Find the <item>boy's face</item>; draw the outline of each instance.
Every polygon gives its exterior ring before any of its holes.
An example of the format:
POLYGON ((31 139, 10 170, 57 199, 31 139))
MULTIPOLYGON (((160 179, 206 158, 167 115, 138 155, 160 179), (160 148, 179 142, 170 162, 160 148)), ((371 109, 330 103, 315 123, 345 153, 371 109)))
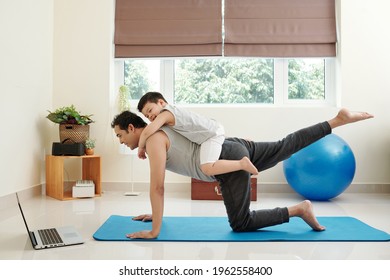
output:
POLYGON ((141 111, 144 116, 152 122, 154 120, 164 107, 165 106, 165 102, 161 99, 159 99, 157 103, 147 102, 141 111))

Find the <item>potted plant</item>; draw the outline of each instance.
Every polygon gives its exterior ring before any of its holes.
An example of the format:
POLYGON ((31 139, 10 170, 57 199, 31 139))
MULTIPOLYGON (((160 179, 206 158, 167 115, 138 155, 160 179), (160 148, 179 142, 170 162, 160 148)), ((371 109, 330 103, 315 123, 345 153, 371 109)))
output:
POLYGON ((85 144, 85 154, 88 155, 92 155, 94 154, 95 142, 97 140, 89 138, 87 139, 86 140, 84 146, 85 144))
POLYGON ((83 115, 76 109, 74 105, 63 107, 59 108, 52 112, 48 110, 49 114, 47 116, 48 119, 53 122, 59 124, 60 140, 63 143, 67 142, 67 141, 75 143, 84 143, 89 137, 89 124, 94 122, 91 118, 92 115, 83 115))
POLYGON ((123 85, 119 87, 118 102, 118 107, 120 112, 127 110, 130 110, 131 105, 130 101, 131 97, 130 91, 128 87, 129 86, 123 85))

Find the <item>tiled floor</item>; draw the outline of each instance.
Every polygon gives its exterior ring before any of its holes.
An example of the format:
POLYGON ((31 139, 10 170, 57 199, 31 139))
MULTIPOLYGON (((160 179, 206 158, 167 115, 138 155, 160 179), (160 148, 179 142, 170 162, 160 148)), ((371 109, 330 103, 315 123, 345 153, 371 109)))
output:
MULTIPOLYGON (((22 200, 22 205, 28 222, 31 228, 67 225, 74 225, 85 238, 86 242, 81 245, 43 250, 33 250, 17 206, 16 200, 7 207, 6 214, 0 215, 0 259, 7 260, 46 260, 50 259, 61 260, 107 260, 111 259, 120 260, 151 260, 155 259, 166 260, 219 260, 227 259, 244 260, 248 259, 289 260, 363 260, 390 260, 390 242, 289 242, 231 243, 219 242, 215 243, 199 242, 190 243, 172 242, 97 242, 91 236, 111 214, 124 215, 136 215, 150 212, 150 205, 147 192, 137 196, 124 196, 123 192, 105 191, 99 198, 65 201, 59 201, 49 197, 41 196, 36 196, 22 200)), ((330 202, 314 202, 314 208, 317 216, 352 216, 361 220, 376 228, 390 233, 390 194, 367 194, 345 193, 330 202)), ((167 193, 165 203, 165 216, 225 216, 225 211, 222 202, 216 201, 191 201, 189 193, 167 193)), ((268 208, 291 205, 303 200, 295 194, 267 194, 259 194, 257 202, 252 202, 252 209, 268 208)))

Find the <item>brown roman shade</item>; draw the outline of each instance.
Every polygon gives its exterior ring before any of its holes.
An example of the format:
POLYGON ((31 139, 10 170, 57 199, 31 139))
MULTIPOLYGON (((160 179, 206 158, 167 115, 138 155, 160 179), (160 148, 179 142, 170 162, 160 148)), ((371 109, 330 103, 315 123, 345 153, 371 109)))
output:
POLYGON ((115 57, 120 58, 151 57, 200 56, 222 56, 222 15, 221 0, 116 0, 115 19, 115 57))
POLYGON ((225 30, 224 51, 224 56, 280 57, 330 57, 336 55, 336 37, 335 0, 225 0, 225 13, 224 26, 225 30))

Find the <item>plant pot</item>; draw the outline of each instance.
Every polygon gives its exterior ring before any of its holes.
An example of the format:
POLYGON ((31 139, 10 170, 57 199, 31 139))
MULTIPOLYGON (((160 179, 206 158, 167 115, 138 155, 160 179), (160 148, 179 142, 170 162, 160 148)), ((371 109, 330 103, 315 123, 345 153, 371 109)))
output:
POLYGON ((60 124, 59 126, 60 142, 63 143, 69 142, 72 143, 85 143, 85 142, 89 137, 89 125, 68 124, 60 124))
POLYGON ((94 149, 90 148, 86 148, 85 150, 85 154, 88 155, 93 155, 94 153, 94 149))

